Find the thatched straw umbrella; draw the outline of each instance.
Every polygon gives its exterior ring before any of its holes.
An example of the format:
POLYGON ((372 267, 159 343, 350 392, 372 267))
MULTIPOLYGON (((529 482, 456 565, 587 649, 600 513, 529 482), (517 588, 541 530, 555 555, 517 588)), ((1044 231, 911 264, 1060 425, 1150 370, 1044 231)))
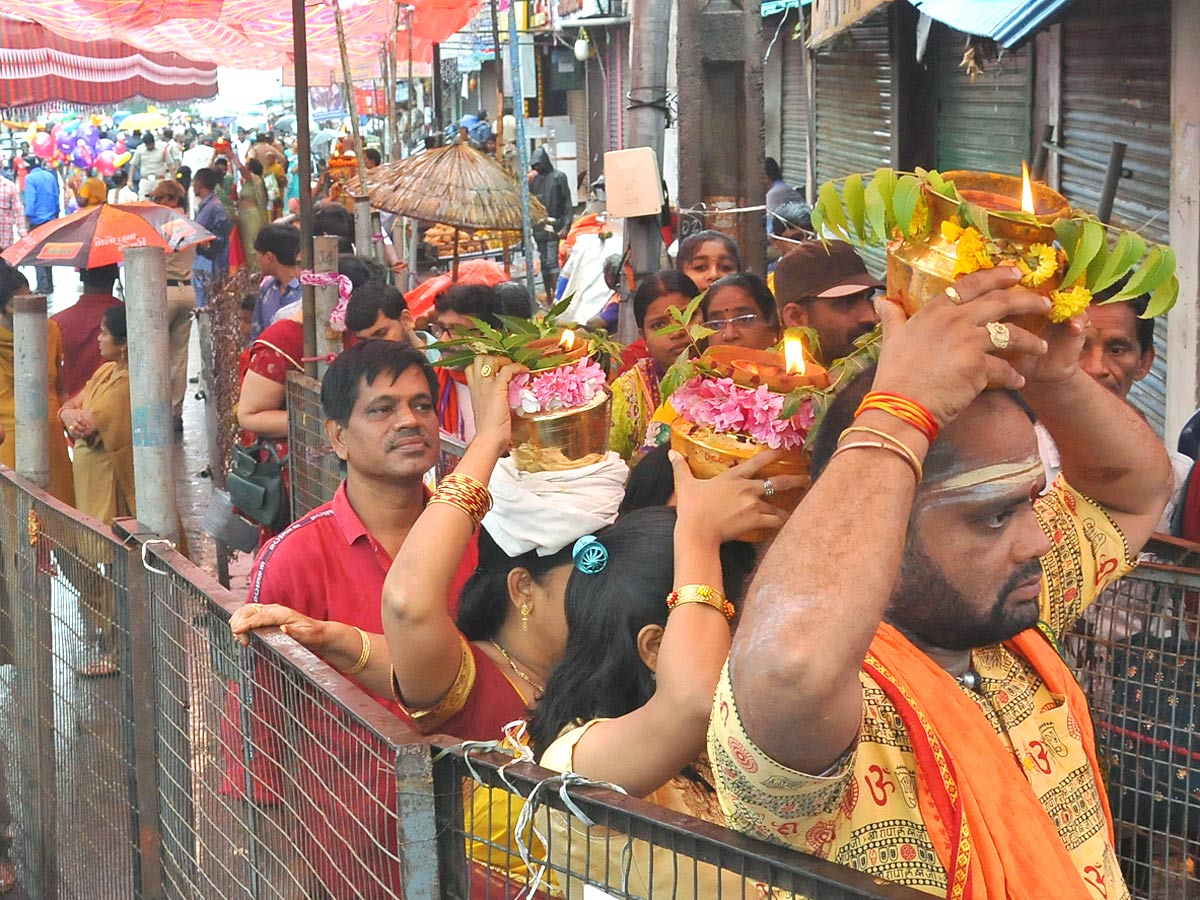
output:
MULTIPOLYGON (((456 228, 520 232, 522 225, 520 184, 492 158, 460 142, 376 167, 367 173, 368 196, 373 207, 417 219, 450 225, 456 228)), ((547 212, 535 197, 530 203, 534 226, 547 218, 547 212)), ((458 250, 456 234, 453 271, 457 272, 458 250)), ((352 179, 348 187, 352 194, 357 190, 357 179, 352 179)))

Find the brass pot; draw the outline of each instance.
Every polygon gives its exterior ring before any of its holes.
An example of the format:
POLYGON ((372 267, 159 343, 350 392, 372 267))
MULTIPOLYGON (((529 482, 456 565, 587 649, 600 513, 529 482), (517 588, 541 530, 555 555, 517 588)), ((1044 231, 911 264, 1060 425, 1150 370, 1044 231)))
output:
MULTIPOLYGON (((930 233, 919 243, 901 240, 889 243, 887 258, 887 297, 901 302, 910 315, 955 281, 956 247, 941 235, 942 221, 957 221, 958 204, 933 191, 929 185, 924 185, 924 192, 930 215, 930 233)), ((1053 244, 1056 236, 1053 227, 1055 221, 1071 213, 1066 198, 1041 183, 1033 182, 1032 187, 1038 224, 1015 221, 993 213, 988 214, 988 227, 993 239, 1012 245, 1014 252, 1022 252, 1035 243, 1053 244)), ((974 202, 996 197, 1009 199, 1021 197, 1021 178, 1007 175, 956 170, 942 173, 943 178, 954 183, 961 196, 974 202)), ((1053 277, 1035 289, 1047 295, 1060 286, 1060 278, 1053 277)))
MULTIPOLYGON (((766 446, 734 435, 717 433, 708 427, 693 425, 680 417, 671 422, 671 447, 684 456, 693 475, 701 479, 709 479, 767 450, 766 446)), ((782 475, 794 475, 809 476, 808 454, 803 450, 791 450, 783 457, 760 470, 759 477, 764 479, 782 475)), ((796 508, 811 486, 811 479, 806 477, 804 486, 788 491, 778 491, 766 501, 772 505, 789 513, 796 508)), ((752 542, 762 542, 774 532, 757 529, 743 535, 740 539, 752 542)))
POLYGON ((562 471, 600 462, 608 453, 611 422, 611 396, 606 388, 600 390, 589 403, 581 407, 530 414, 514 411, 512 417, 512 443, 511 456, 517 468, 523 472, 562 471))

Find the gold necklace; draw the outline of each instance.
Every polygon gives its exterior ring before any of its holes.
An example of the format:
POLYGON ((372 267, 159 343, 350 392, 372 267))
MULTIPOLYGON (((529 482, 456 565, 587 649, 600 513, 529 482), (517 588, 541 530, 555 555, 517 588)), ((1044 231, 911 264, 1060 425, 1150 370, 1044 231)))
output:
POLYGON ((506 649, 493 640, 488 641, 499 651, 515 674, 521 679, 530 685, 540 695, 545 692, 545 687, 533 680, 530 676, 517 666, 515 662, 506 649))

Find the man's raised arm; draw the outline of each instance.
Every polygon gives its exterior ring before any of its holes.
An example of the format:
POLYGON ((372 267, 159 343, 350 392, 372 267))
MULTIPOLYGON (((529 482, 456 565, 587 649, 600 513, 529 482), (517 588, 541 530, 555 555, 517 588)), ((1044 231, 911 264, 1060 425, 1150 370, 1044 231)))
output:
MULTIPOLYGON (((858 672, 887 607, 899 571, 916 487, 913 469, 902 453, 867 445, 836 454, 765 556, 750 588, 743 618, 734 639, 729 666, 736 704, 747 734, 767 754, 790 769, 817 774, 827 769, 855 740, 861 723, 862 697, 858 672)), ((985 323, 1025 314, 1045 314, 1050 301, 1029 292, 1004 290, 1018 281, 1018 270, 1005 268, 967 275, 956 283, 956 303, 944 293, 910 319, 892 302, 881 302, 884 341, 873 389, 900 395, 923 406, 940 426, 952 421, 986 387, 1021 388, 1025 381, 1009 364, 996 356, 985 323)), ((855 425, 887 434, 885 438, 862 432, 848 435, 841 445, 902 442, 922 461, 930 445, 921 430, 886 412, 870 409, 855 419, 855 425)), ((1036 356, 1046 352, 1042 339, 1011 325, 1011 348, 1036 356)))

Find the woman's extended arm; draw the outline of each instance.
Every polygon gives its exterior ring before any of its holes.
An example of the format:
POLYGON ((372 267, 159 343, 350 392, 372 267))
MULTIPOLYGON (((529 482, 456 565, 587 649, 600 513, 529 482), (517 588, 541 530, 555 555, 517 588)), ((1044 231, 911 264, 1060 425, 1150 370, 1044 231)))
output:
MULTIPOLYGON (((463 510, 444 503, 429 503, 414 524, 389 570, 382 593, 382 619, 400 693, 408 707, 416 709, 430 708, 442 700, 456 678, 461 664, 460 635, 447 607, 453 578, 477 524, 463 510)), ((520 368, 495 358, 481 357, 476 359, 468 373, 477 433, 455 470, 455 475, 468 476, 486 485, 498 460, 509 450, 511 431, 507 384, 520 368)))
MULTIPOLYGON (((657 655, 655 693, 644 706, 621 717, 594 724, 575 745, 572 769, 589 778, 619 784, 635 796, 647 796, 677 774, 702 753, 719 674, 730 649, 730 624, 721 611, 705 603, 685 603, 670 611, 657 655)), ((778 459, 779 453, 763 453, 709 481, 701 481, 692 476, 684 459, 672 450, 678 508, 675 541, 674 586, 707 585, 724 592, 720 553, 721 544, 753 529, 781 527, 787 514, 763 500, 763 481, 755 476, 764 466, 778 459)), ((803 476, 772 476, 775 489, 783 492, 801 486, 803 476)))

